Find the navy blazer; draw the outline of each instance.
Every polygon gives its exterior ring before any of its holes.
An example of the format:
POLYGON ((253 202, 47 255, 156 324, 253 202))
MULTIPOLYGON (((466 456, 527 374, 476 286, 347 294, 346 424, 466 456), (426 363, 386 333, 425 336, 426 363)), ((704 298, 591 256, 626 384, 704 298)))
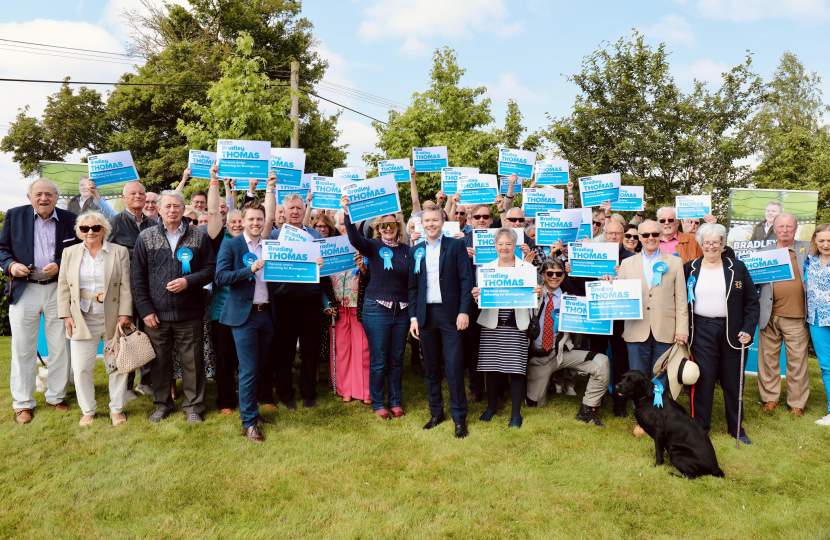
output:
MULTIPOLYGON (((0 266, 5 274, 9 275, 9 267, 14 261, 28 266, 34 263, 34 226, 35 212, 33 206, 26 205, 9 209, 5 215, 2 228, 0 232, 0 266)), ((77 237, 74 230, 77 217, 75 213, 55 208, 57 219, 55 230, 56 237, 55 248, 55 263, 60 267, 63 249, 82 242, 77 237)), ((9 297, 9 304, 15 304, 25 289, 27 282, 24 278, 13 278, 8 280, 4 293, 9 297)))
MULTIPOLYGON (((442 237, 441 242, 439 260, 439 280, 443 305, 449 318, 456 319, 459 313, 470 314, 473 299, 471 292, 474 285, 469 257, 463 240, 447 237, 442 237)), ((426 296, 427 292, 426 279, 427 270, 425 257, 418 262, 420 266, 418 274, 414 272, 416 261, 414 254, 417 249, 425 246, 425 240, 410 248, 409 278, 408 293, 409 302, 408 309, 410 318, 417 318, 419 326, 424 326, 426 314, 426 296)))
MULTIPOLYGON (((219 287, 228 286, 228 292, 220 318, 219 322, 228 326, 242 326, 247 320, 252 309, 256 279, 249 279, 252 274, 249 267, 244 264, 243 258, 249 251, 244 234, 223 241, 217 259, 214 283, 219 287)), ((276 284, 272 282, 266 282, 271 309, 272 320, 276 320, 276 306, 274 299, 276 284)))

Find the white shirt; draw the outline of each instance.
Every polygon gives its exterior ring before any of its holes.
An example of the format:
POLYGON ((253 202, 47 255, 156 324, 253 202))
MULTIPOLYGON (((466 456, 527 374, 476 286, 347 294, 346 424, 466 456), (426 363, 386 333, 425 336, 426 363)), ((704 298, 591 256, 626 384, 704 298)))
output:
MULTIPOLYGON (((543 303, 541 308, 539 320, 540 330, 538 338, 532 342, 532 349, 542 349, 544 330, 547 324, 552 324, 553 321, 545 316, 547 305, 550 299, 549 295, 552 293, 553 295, 552 299, 554 312, 560 309, 560 304, 562 293, 561 288, 554 291, 548 290, 546 286, 543 286, 543 303)), ((554 327, 554 343, 555 345, 557 332, 554 327)))
MULTIPOLYGON (((94 259, 85 246, 80 266, 79 277, 79 291, 96 295, 104 293, 104 284, 103 251, 109 252, 108 243, 104 240, 102 250, 101 248, 94 259)), ((99 314, 104 312, 104 308, 103 303, 84 298, 80 298, 80 307, 83 312, 89 312, 91 307, 92 314, 99 314)))
POLYGON ((178 242, 183 234, 186 226, 187 226, 183 220, 177 230, 172 233, 169 230, 165 225, 165 234, 167 239, 169 243, 173 254, 175 255, 178 242))
MULTIPOLYGON (((260 269, 255 274, 255 290, 253 300, 253 304, 261 304, 269 302, 269 296, 266 284, 263 279, 264 269, 260 269)), ((257 256, 257 260, 262 259, 262 241, 261 237, 256 237, 256 239, 251 239, 247 234, 243 232, 243 235, 249 251, 257 256)))
POLYGON ((434 244, 431 244, 428 239, 425 242, 425 247, 426 285, 427 285, 426 298, 427 304, 437 304, 442 303, 442 299, 440 287, 440 269, 439 267, 442 236, 438 237, 434 244))
POLYGON ((642 257, 643 271, 647 289, 651 288, 654 271, 653 270, 653 266, 659 261, 660 249, 657 249, 653 255, 649 257, 644 249, 641 251, 642 257))
POLYGON ((726 317, 727 313, 726 294, 726 285, 723 267, 715 269, 709 269, 701 268, 700 273, 696 281, 694 293, 695 294, 694 313, 701 316, 708 317, 726 317))

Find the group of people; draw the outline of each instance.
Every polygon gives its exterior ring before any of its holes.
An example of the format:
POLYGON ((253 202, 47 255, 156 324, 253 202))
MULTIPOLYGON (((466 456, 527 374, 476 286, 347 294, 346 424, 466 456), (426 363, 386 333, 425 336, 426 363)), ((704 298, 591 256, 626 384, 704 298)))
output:
MULTIPOLYGON (((466 438, 468 405, 479 401, 487 404, 479 421, 490 422, 499 412, 504 394, 510 394, 509 427, 522 427, 522 406, 544 406, 552 389, 573 394, 573 371, 590 377, 575 420, 603 428, 600 413, 607 390, 629 369, 651 374, 656 361, 675 344, 687 344, 700 375, 691 389, 692 416, 709 432, 716 382, 723 388, 728 433, 751 445, 738 414, 741 351, 759 334, 758 383, 764 410, 772 414, 781 400, 779 355, 783 340, 786 347, 787 403, 793 416, 803 416, 809 393, 807 370, 808 339, 811 335, 827 391, 830 384, 830 224, 818 225, 810 242, 795 241, 796 219, 779 211, 762 231, 770 249, 787 248, 796 280, 755 285, 745 265, 726 246, 726 230, 712 215, 680 225, 675 208, 659 208, 654 222, 638 211, 628 223, 606 203, 594 211, 591 241, 618 243, 620 264, 602 280, 633 279, 641 282, 643 318, 614 322, 612 335, 563 333, 556 325, 563 293, 584 296, 589 278, 571 277, 567 245, 539 246, 522 208, 513 206, 515 174, 498 203, 499 219, 490 204, 461 206, 457 195, 419 202, 414 168, 411 172, 413 214, 407 223, 399 212, 354 224, 345 195, 337 212, 312 210, 313 196, 290 195, 276 203, 276 176, 272 172, 263 196, 249 190, 239 203, 228 179, 222 197, 218 166, 212 166, 208 191, 194 191, 187 206, 183 193, 190 171, 176 189, 147 194, 140 182, 128 182, 123 189, 124 210, 118 213, 99 195, 94 181, 81 179, 81 195, 70 200, 65 210, 56 207, 60 189, 48 179, 34 180, 27 194, 30 204, 8 210, 0 235, 0 266, 7 276, 12 345, 10 384, 16 422, 32 422, 37 360, 37 335, 41 314, 49 350, 46 405, 64 413, 71 366, 82 427, 92 424, 97 408, 92 378, 99 344, 134 326, 148 335, 156 358, 136 373, 109 375, 109 410, 113 426, 125 423, 124 404, 138 393, 152 396, 156 409, 146 420, 159 423, 174 411, 177 372, 182 378, 182 411, 191 425, 204 421, 208 374, 216 381, 216 409, 230 417, 238 406, 244 437, 263 442, 262 425, 272 423, 259 411, 296 408, 292 372, 299 342, 299 389, 303 407, 315 408, 320 363, 327 363, 335 391, 344 402, 362 401, 382 420, 405 416, 402 379, 408 339, 415 367, 422 364, 431 415, 424 430, 445 422, 442 383, 447 382, 455 437, 466 438), (263 240, 276 238, 293 226, 314 239, 344 235, 358 252, 354 267, 305 285, 264 281, 263 240), (530 267, 537 269, 536 308, 479 309, 472 230, 493 227, 497 258, 481 268, 530 267), (442 231, 447 219, 459 222, 459 233, 447 237, 442 231)), ((614 416, 627 417, 627 399, 611 395, 614 416)), ((573 183, 568 184, 568 207, 574 208, 573 183)), ((830 426, 830 413, 815 422, 830 426)))

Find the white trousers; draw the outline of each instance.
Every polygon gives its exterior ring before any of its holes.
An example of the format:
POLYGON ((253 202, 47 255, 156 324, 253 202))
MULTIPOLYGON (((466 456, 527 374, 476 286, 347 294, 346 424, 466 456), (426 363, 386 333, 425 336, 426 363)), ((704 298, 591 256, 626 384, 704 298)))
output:
POLYGON ((9 316, 12 335, 12 354, 10 378, 10 385, 14 409, 26 408, 32 410, 35 406, 34 392, 36 387, 37 365, 37 346, 41 314, 43 314, 45 334, 49 352, 47 364, 48 369, 46 401, 53 405, 62 402, 66 394, 69 378, 69 357, 64 322, 58 318, 57 305, 57 281, 46 285, 28 283, 23 293, 16 303, 9 306, 9 316))
MULTIPOLYGON (((94 373, 99 345, 102 339, 106 341, 105 322, 104 313, 99 314, 85 313, 84 320, 93 338, 85 340, 70 340, 71 362, 74 375, 76 395, 79 406, 85 416, 95 414, 97 406, 95 398, 94 373)), ((121 374, 116 371, 109 376, 110 414, 121 413, 126 401, 126 382, 129 374, 121 374)))

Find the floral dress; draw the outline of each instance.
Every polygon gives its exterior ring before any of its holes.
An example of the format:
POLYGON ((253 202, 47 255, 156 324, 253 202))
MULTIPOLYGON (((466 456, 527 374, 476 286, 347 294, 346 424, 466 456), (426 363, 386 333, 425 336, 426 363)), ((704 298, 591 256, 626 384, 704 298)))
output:
POLYGON ((803 278, 807 295, 807 322, 814 326, 830 326, 830 263, 822 267, 818 255, 810 255, 805 262, 803 278))

